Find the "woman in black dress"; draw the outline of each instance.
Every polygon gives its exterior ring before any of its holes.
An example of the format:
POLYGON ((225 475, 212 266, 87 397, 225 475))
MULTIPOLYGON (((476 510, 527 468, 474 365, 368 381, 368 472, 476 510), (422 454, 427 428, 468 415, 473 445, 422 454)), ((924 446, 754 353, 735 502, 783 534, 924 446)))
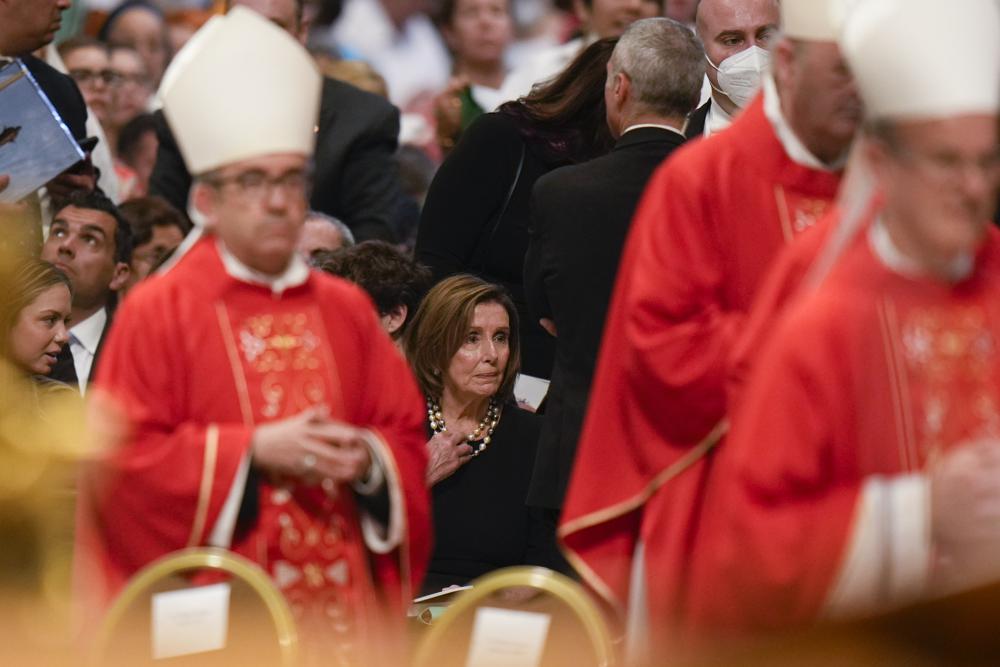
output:
POLYGON ((553 536, 535 510, 524 505, 534 463, 540 424, 538 416, 519 409, 511 399, 520 353, 517 335, 517 311, 503 289, 469 275, 458 275, 442 281, 426 295, 406 333, 405 350, 428 403, 429 463, 427 480, 432 492, 435 546, 423 589, 425 593, 467 582, 500 567, 523 564, 556 567, 560 566, 553 536))
POLYGON ((528 246, 528 220, 530 192, 537 178, 558 167, 585 161, 607 153, 614 144, 605 119, 604 90, 607 63, 617 39, 603 39, 587 47, 560 75, 519 101, 506 103, 496 112, 481 115, 471 124, 436 174, 428 192, 421 215, 415 250, 418 261, 430 268, 436 281, 458 273, 473 273, 507 288, 521 317, 520 333, 524 373, 545 379, 550 376, 554 353, 554 341, 527 312, 523 292, 523 262, 528 246))

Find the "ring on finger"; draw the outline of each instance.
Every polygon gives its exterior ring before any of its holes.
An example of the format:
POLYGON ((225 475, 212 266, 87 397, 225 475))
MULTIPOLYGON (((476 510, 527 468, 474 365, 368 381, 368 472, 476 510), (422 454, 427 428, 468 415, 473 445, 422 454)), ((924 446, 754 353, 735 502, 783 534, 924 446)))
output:
POLYGON ((305 472, 310 472, 314 470, 317 462, 316 456, 312 454, 306 454, 302 459, 302 466, 305 472))

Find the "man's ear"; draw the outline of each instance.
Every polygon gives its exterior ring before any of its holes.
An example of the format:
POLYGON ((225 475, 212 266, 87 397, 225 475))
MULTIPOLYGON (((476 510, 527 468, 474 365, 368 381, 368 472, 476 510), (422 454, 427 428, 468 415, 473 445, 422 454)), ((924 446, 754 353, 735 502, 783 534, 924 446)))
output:
POLYGON ((109 283, 109 287, 112 291, 119 292, 125 287, 128 282, 129 277, 131 273, 131 269, 127 263, 121 262, 117 262, 114 268, 111 280, 109 283))
POLYGON ((775 82, 779 90, 786 90, 791 86, 795 73, 796 47, 788 38, 781 38, 772 48, 772 70, 775 82))
POLYGON ((381 322, 383 327, 387 333, 394 337, 404 324, 409 310, 405 304, 400 304, 387 313, 381 316, 381 322))
POLYGON ((199 181, 195 181, 190 192, 189 199, 191 205, 204 221, 206 229, 210 229, 214 225, 215 217, 217 192, 210 186, 199 181))
POLYGON ((890 153, 890 148, 885 139, 864 134, 861 134, 858 139, 859 144, 858 149, 861 151, 864 158, 876 179, 881 181, 891 158, 890 153))
POLYGON ((573 0, 573 12, 581 23, 584 29, 589 29, 589 25, 591 17, 591 11, 590 6, 586 0, 573 0))
POLYGON ((631 82, 627 74, 623 72, 619 72, 615 77, 613 83, 613 91, 620 106, 627 100, 631 90, 631 82))

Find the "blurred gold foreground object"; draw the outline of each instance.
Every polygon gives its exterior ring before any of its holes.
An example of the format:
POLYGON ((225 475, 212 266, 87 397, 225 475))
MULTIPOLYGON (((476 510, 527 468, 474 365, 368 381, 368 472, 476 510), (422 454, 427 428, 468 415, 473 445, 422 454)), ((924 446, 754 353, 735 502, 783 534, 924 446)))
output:
MULTIPOLYGON (((134 605, 152 594, 157 585, 179 574, 195 571, 222 572, 246 584, 265 606, 276 634, 282 667, 291 667, 298 662, 298 638, 293 615, 284 598, 266 573, 254 563, 243 557, 219 548, 201 547, 182 550, 160 558, 139 571, 129 582, 115 601, 102 623, 91 658, 91 665, 117 664, 112 658, 112 646, 122 634, 132 631, 126 624, 134 605)), ((248 638, 246 634, 229 631, 229 644, 236 644, 248 638)), ((218 654, 218 664, 230 664, 233 658, 221 650, 218 654)), ((199 665, 206 661, 199 658, 199 665)), ((129 656, 130 661, 137 656, 129 656)))
MULTIPOLYGON (((484 605, 523 609, 524 605, 505 605, 497 594, 510 589, 533 589, 541 595, 551 596, 557 604, 557 611, 568 611, 571 618, 582 630, 589 645, 592 661, 581 662, 577 656, 556 655, 559 664, 573 664, 579 667, 590 665, 597 667, 613 667, 615 663, 614 647, 606 624, 599 609, 580 585, 565 576, 542 567, 516 566, 495 571, 472 582, 472 589, 462 593, 435 622, 419 645, 414 667, 441 667, 453 663, 465 665, 468 641, 454 641, 453 635, 465 625, 471 626, 477 609, 484 605)), ((542 659, 542 667, 552 664, 551 660, 542 659)), ((552 656, 553 652, 547 648, 542 656, 552 656)))

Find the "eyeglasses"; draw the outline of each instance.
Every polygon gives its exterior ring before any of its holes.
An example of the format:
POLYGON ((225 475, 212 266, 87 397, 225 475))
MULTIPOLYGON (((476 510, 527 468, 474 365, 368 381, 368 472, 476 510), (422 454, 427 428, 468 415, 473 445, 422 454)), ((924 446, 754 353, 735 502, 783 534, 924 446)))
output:
POLYGON ((271 177, 260 171, 254 170, 227 177, 218 177, 206 179, 208 183, 218 188, 228 185, 233 185, 243 196, 256 201, 262 201, 275 190, 279 190, 284 196, 304 196, 308 188, 308 175, 302 171, 292 171, 276 177, 271 177))
POLYGON ((144 74, 115 71, 114 73, 117 75, 118 79, 115 85, 122 86, 128 85, 146 87, 149 83, 148 79, 144 74))
POLYGON ((963 179, 971 171, 991 182, 1000 181, 1000 149, 995 151, 972 158, 968 158, 951 152, 935 153, 921 153, 903 148, 898 148, 895 153, 926 174, 929 179, 942 184, 950 184, 961 183, 963 179))
POLYGON ((112 86, 117 85, 121 79, 121 75, 114 71, 109 69, 102 70, 72 69, 68 73, 79 85, 83 86, 100 81, 107 85, 112 86))

